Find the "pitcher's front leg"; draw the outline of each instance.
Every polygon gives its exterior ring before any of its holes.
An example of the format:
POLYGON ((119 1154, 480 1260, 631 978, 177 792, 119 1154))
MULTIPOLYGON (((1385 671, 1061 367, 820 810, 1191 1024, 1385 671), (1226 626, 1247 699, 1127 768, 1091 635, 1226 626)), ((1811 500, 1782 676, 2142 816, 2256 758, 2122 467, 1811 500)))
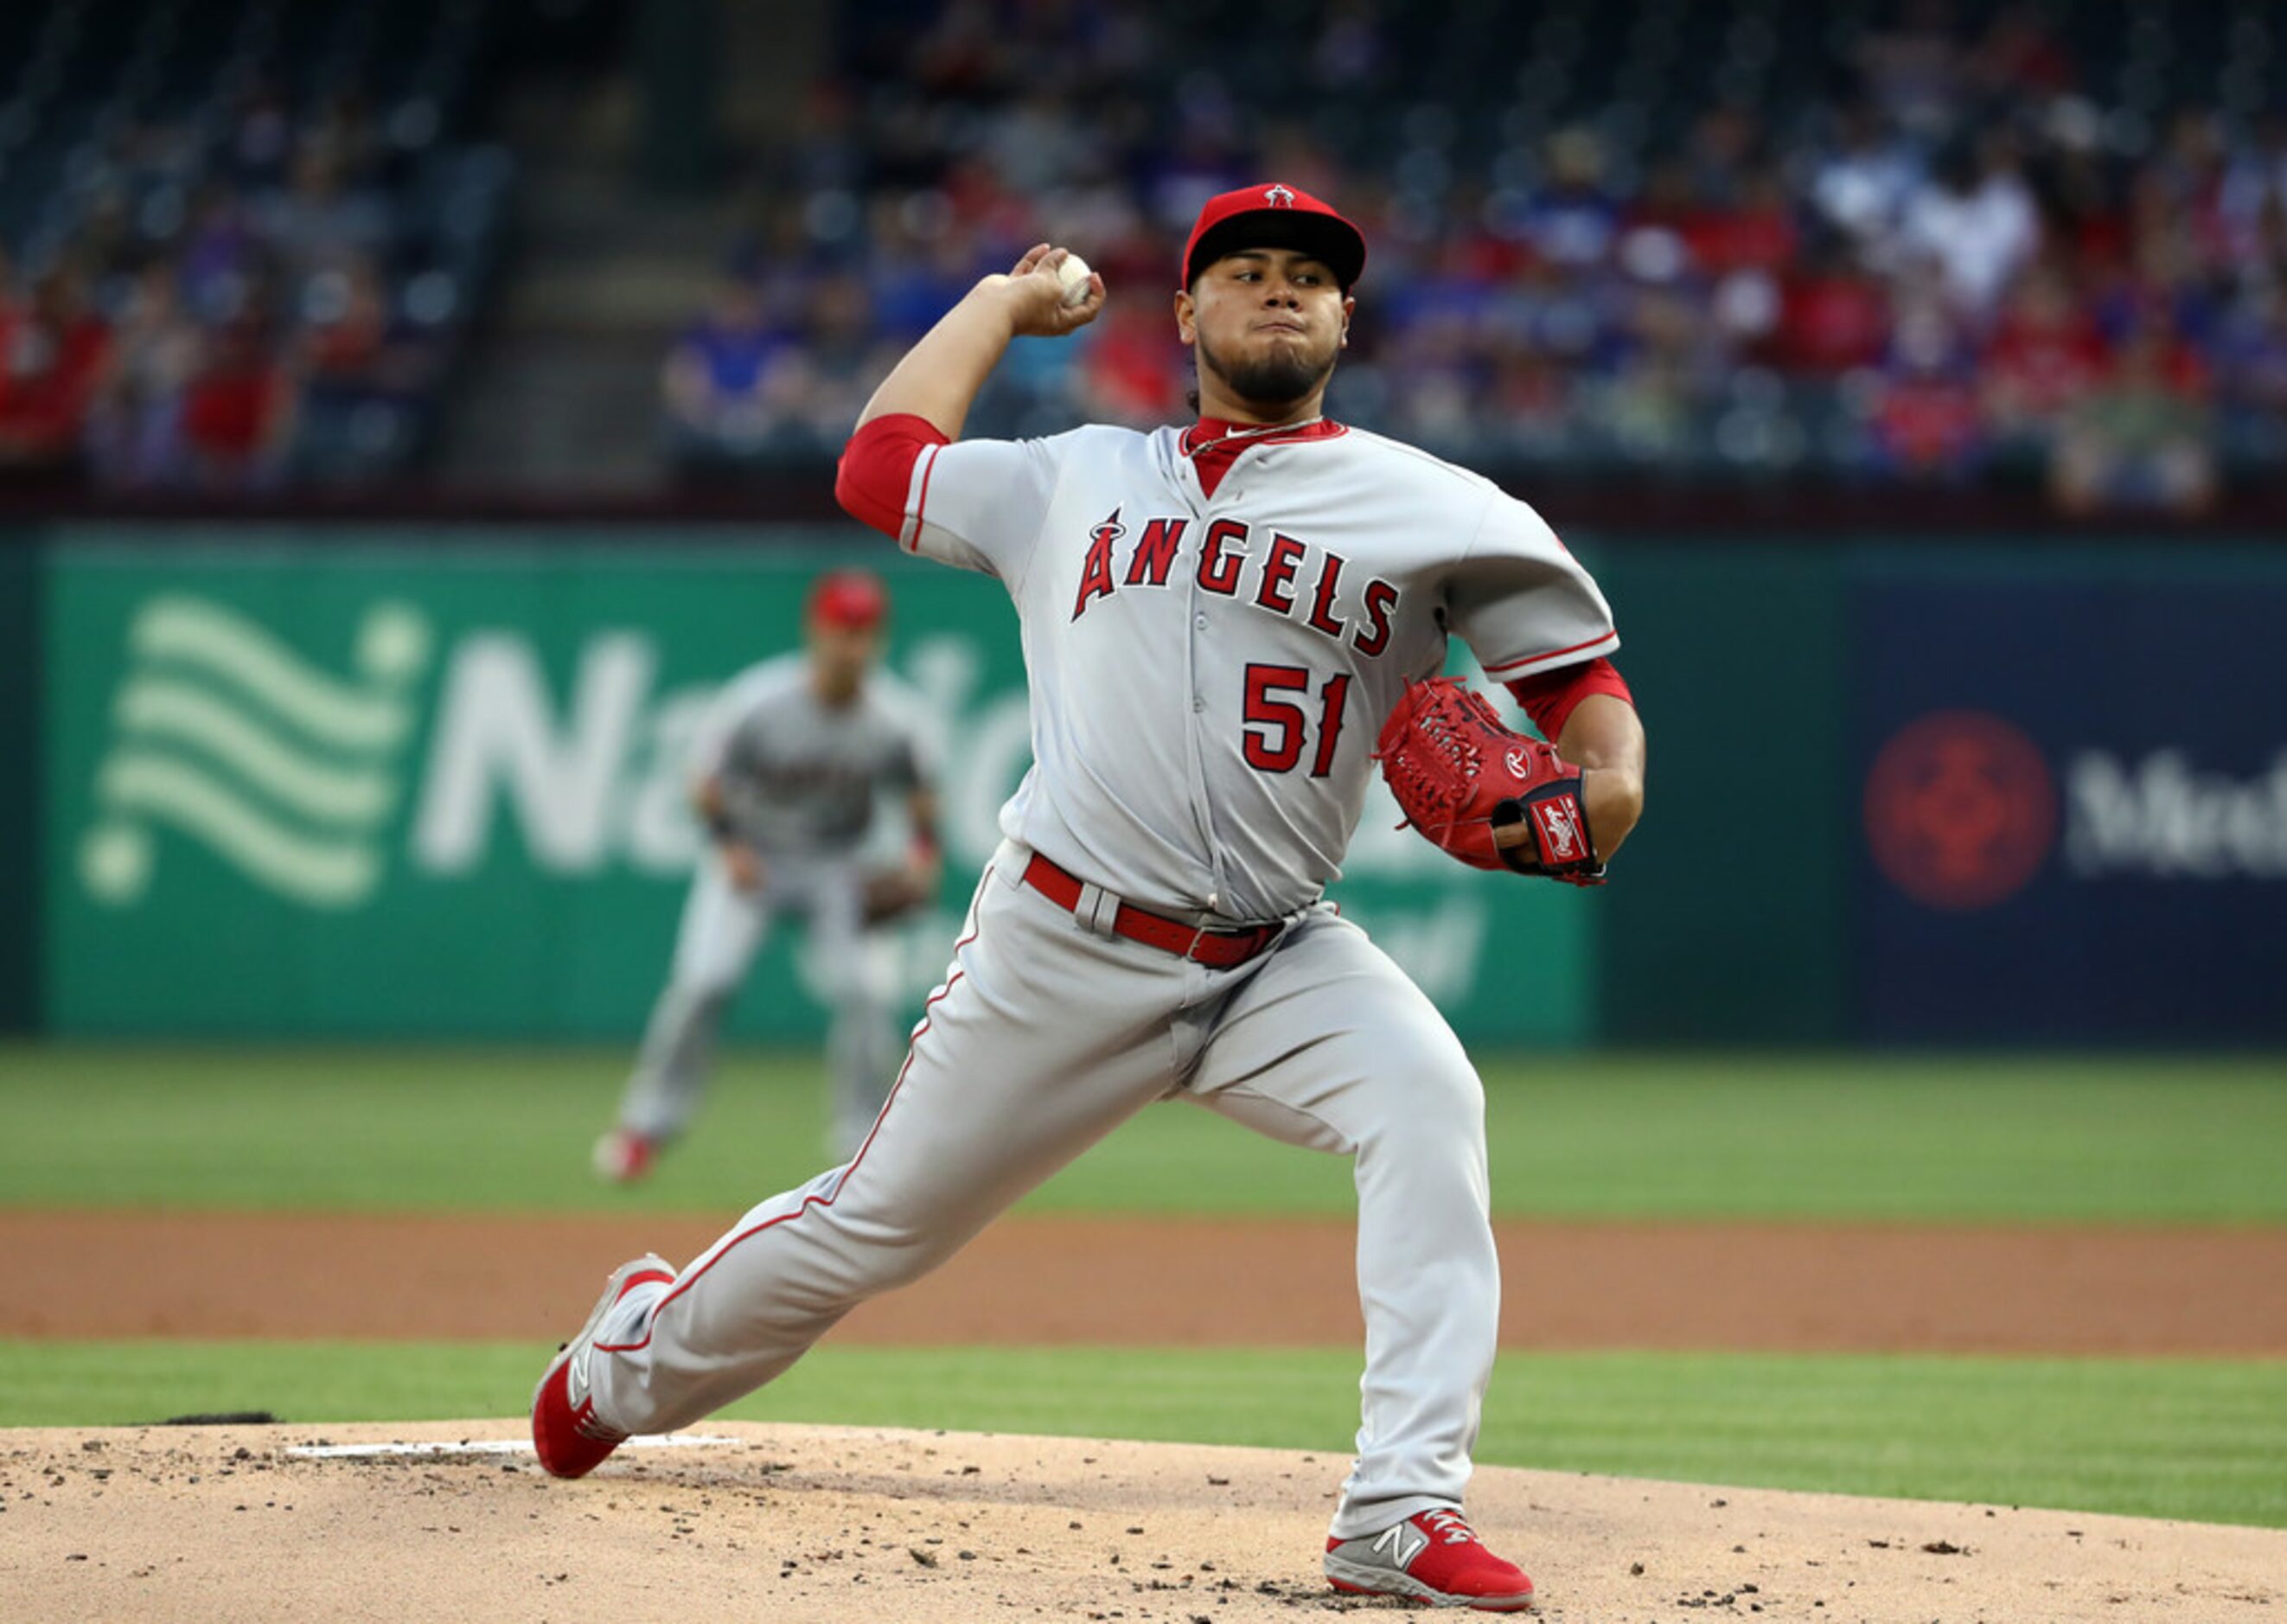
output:
POLYGON ((1407 1517, 1461 1505, 1498 1343, 1500 1271, 1490 1218, 1482 1083, 1461 1043, 1430 1002, 1356 926, 1322 912, 1302 921, 1224 1005, 1190 1085, 1203 1104, 1286 1142, 1352 1156, 1357 1201, 1357 1288, 1367 1335, 1357 1456, 1331 1529, 1340 1541, 1379 1533, 1407 1517))

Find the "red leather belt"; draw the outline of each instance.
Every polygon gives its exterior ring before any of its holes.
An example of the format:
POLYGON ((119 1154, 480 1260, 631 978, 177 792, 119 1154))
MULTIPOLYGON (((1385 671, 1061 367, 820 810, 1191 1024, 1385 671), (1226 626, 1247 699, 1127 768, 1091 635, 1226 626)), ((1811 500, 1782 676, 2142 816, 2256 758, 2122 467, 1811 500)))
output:
MULTIPOLYGON (((1245 963, 1267 947, 1280 933, 1281 924, 1264 924, 1237 931, 1215 931, 1194 927, 1121 902, 1111 924, 1116 934, 1213 968, 1230 968, 1245 963)), ((1077 910, 1082 896, 1083 882, 1036 852, 1023 873, 1024 882, 1069 912, 1077 910)))

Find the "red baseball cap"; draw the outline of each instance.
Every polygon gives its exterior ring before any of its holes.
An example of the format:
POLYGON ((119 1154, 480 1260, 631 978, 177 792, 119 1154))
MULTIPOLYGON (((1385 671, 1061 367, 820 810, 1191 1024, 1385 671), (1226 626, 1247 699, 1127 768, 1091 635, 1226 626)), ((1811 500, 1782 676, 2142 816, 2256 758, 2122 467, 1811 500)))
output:
POLYGON ((1275 180, 1221 194, 1208 200, 1200 211, 1183 252, 1182 287, 1190 289, 1201 270, 1223 256, 1246 249, 1280 247, 1307 250, 1327 265, 1345 293, 1361 274, 1367 252, 1363 234, 1355 225, 1322 200, 1275 180))
POLYGON ((832 571, 818 578, 811 587, 805 615, 810 622, 852 630, 868 630, 879 625, 886 615, 888 606, 887 594, 879 578, 868 571, 852 568, 832 571))

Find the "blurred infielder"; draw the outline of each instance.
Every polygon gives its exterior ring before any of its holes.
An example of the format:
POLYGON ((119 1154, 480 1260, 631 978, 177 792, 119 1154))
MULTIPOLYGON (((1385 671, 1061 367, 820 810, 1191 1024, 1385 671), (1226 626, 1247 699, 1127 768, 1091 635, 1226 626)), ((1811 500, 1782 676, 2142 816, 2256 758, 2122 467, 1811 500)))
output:
MULTIPOLYGON (((548 1470, 578 1477, 628 1435, 685 1426, 779 1374, 856 1303, 937 1266, 1009 1205, 1139 1109, 1170 1095, 1191 1098, 1274 1137, 1353 1158, 1366 1367, 1357 1451, 1322 1560, 1337 1588, 1496 1610, 1525 1606, 1531 1580, 1479 1541, 1460 1511, 1498 1331, 1499 1268, 1490 1223, 1481 1081, 1439 1011, 1366 937, 1323 899, 1356 825, 1376 760, 1421 832, 1463 860, 1594 884, 1641 811, 1644 739, 1626 687, 1605 658, 1618 644, 1605 598, 1540 518, 1484 479, 1320 413, 1366 253, 1361 233, 1318 199, 1274 183, 1211 199, 1188 242, 1173 314, 1196 360, 1200 421, 1146 434, 1099 425, 1021 443, 959 440, 968 408, 1015 335, 1066 335, 1099 313, 1104 284, 1047 244, 976 287, 916 345, 875 393, 845 452, 837 489, 846 508, 917 553, 997 576, 1015 601, 1029 668, 1034 765, 1001 814, 1004 836, 872 1137, 851 1163, 761 1204, 681 1271, 653 1256, 626 1264, 534 1394, 534 1438, 548 1470), (1515 692, 1555 748, 1508 731, 1478 696, 1433 677, 1454 634, 1515 692)), ((1519 997, 1531 996, 1532 964, 1505 966, 1519 997)))
POLYGON ((918 708, 874 669, 888 600, 879 580, 867 572, 843 569, 818 579, 804 613, 806 650, 754 666, 727 683, 700 730, 693 755, 693 805, 710 838, 696 866, 671 964, 614 1126, 596 1145, 598 1175, 623 1183, 645 1175, 658 1151, 685 1130, 705 1086, 721 1028, 772 919, 792 912, 806 917, 813 955, 831 989, 832 1130, 837 1154, 852 1153, 874 1123, 898 1059, 893 1010, 867 959, 865 928, 935 896, 938 876, 931 747, 918 722, 918 708), (903 795, 912 834, 911 855, 900 867, 867 862, 877 795, 903 795))

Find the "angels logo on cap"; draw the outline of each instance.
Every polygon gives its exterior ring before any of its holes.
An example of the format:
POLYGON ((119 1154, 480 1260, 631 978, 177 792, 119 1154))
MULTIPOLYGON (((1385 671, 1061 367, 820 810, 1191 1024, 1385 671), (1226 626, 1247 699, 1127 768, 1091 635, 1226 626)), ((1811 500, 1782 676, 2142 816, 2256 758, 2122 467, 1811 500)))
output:
POLYGON ((1275 182, 1232 190, 1210 198, 1201 209, 1185 247, 1181 286, 1191 289, 1201 271, 1224 255, 1255 248, 1294 248, 1308 252, 1326 263, 1346 294, 1361 274, 1367 252, 1360 229, 1324 201, 1284 183, 1275 182))

